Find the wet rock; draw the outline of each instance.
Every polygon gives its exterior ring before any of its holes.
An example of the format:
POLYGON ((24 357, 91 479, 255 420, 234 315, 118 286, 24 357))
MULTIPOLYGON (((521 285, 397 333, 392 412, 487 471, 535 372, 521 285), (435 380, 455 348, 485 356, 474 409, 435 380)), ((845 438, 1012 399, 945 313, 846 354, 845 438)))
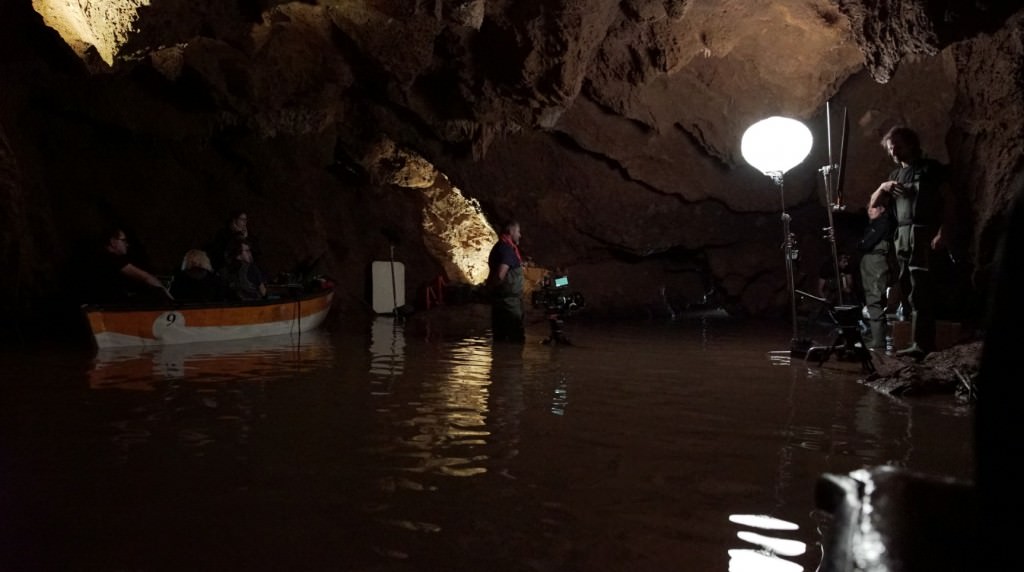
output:
POLYGON ((880 352, 874 354, 875 373, 865 379, 863 383, 879 391, 898 396, 937 394, 948 394, 964 400, 974 400, 974 379, 977 375, 982 347, 981 340, 953 346, 945 350, 931 353, 920 361, 907 357, 888 356, 880 352))

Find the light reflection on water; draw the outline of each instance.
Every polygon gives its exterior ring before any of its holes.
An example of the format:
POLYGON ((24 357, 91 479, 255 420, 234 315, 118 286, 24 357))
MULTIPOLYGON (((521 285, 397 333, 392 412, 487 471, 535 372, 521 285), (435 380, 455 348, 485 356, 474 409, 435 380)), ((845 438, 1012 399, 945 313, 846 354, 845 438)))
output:
POLYGON ((85 560, 85 569, 273 569, 400 570, 815 570, 820 555, 812 494, 818 475, 885 463, 956 477, 971 476, 970 411, 942 405, 912 405, 879 395, 856 383, 856 369, 832 362, 821 369, 772 353, 788 338, 783 331, 756 331, 722 322, 589 326, 572 324, 573 347, 540 345, 547 331, 534 331, 525 346, 492 345, 486 337, 428 339, 412 326, 379 316, 363 335, 335 334, 96 355, 84 368, 71 358, 0 357, 1 363, 72 381, 40 395, 30 383, 0 390, 14 393, 15 451, 30 451, 10 464, 23 469, 23 501, 11 509, 34 517, 36 534, 72 521, 76 536, 58 553, 85 560), (201 532, 214 525, 231 532, 211 544, 201 532), (963 443, 950 443, 949 435, 964 435, 963 443), (68 473, 87 481, 69 483, 68 473))
POLYGON ((266 380, 301 373, 321 364, 332 352, 328 335, 315 331, 296 336, 287 335, 221 342, 215 344, 201 343, 181 344, 140 348, 112 348, 98 349, 88 373, 90 385, 93 389, 115 388, 124 389, 153 390, 159 382, 167 380, 183 380, 195 382, 209 382, 266 380))
POLYGON ((389 317, 377 317, 372 328, 370 383, 378 388, 373 391, 376 412, 391 425, 394 436, 373 449, 403 471, 413 473, 432 473, 447 476, 473 476, 487 472, 488 455, 475 452, 476 447, 485 447, 490 434, 487 423, 488 405, 491 381, 491 353, 479 349, 486 346, 486 339, 467 340, 436 348, 439 370, 429 375, 424 371, 404 377, 404 325, 389 317))

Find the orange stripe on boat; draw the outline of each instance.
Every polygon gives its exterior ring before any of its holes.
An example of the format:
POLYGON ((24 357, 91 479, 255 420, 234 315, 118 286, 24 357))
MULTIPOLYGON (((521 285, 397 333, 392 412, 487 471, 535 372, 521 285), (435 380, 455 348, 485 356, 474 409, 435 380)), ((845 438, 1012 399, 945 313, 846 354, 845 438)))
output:
POLYGON ((261 302, 256 305, 219 306, 213 307, 169 307, 161 309, 126 309, 116 308, 87 310, 86 314, 93 333, 113 332, 148 339, 156 339, 153 333, 154 322, 170 313, 180 314, 184 319, 187 327, 215 327, 257 325, 305 318, 329 308, 334 292, 327 292, 326 295, 316 295, 302 300, 281 300, 273 302, 261 302))

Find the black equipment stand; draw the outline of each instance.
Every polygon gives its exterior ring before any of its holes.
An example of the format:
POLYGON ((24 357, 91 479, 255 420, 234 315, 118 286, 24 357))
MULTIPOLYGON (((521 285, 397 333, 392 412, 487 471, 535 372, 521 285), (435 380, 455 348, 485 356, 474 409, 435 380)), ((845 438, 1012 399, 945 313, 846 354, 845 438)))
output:
POLYGON ((825 346, 813 346, 808 349, 806 355, 806 361, 817 361, 819 367, 834 354, 840 357, 852 357, 861 363, 862 369, 865 373, 875 373, 871 352, 867 349, 860 331, 859 323, 861 315, 862 307, 855 305, 833 305, 823 298, 817 297, 799 290, 800 295, 813 299, 827 306, 828 314, 836 325, 836 335, 831 345, 825 346))
POLYGON ((551 333, 549 337, 541 341, 545 345, 572 345, 570 341, 564 334, 563 330, 564 320, 561 312, 557 311, 549 312, 547 316, 551 333))
POLYGON ((781 218, 783 233, 783 239, 782 248, 784 253, 787 284, 787 288, 790 300, 790 320, 792 328, 792 334, 789 351, 792 356, 801 356, 805 355, 810 345, 810 340, 799 337, 797 320, 794 269, 794 261, 798 258, 799 254, 793 234, 790 229, 791 216, 786 210, 783 179, 782 173, 770 173, 769 175, 779 189, 782 211, 781 218))
POLYGON ((845 210, 842 189, 845 171, 846 147, 848 136, 848 120, 847 109, 843 109, 843 128, 840 143, 839 163, 834 162, 832 148, 831 110, 829 101, 826 101, 826 124, 828 144, 828 165, 822 166, 819 170, 823 177, 828 224, 823 230, 825 239, 829 241, 838 295, 838 301, 840 306, 844 304, 842 282, 838 259, 838 252, 833 212, 845 210))

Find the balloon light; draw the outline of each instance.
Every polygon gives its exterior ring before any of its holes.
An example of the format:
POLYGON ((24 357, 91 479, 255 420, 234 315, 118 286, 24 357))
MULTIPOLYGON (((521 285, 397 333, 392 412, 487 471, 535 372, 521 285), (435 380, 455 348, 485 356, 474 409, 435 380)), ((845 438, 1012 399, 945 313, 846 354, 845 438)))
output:
POLYGON ((813 138, 809 129, 802 123, 794 119, 778 116, 774 116, 762 120, 750 126, 743 135, 741 142, 741 153, 748 163, 763 173, 770 176, 780 176, 802 162, 810 152, 813 142, 813 138))

